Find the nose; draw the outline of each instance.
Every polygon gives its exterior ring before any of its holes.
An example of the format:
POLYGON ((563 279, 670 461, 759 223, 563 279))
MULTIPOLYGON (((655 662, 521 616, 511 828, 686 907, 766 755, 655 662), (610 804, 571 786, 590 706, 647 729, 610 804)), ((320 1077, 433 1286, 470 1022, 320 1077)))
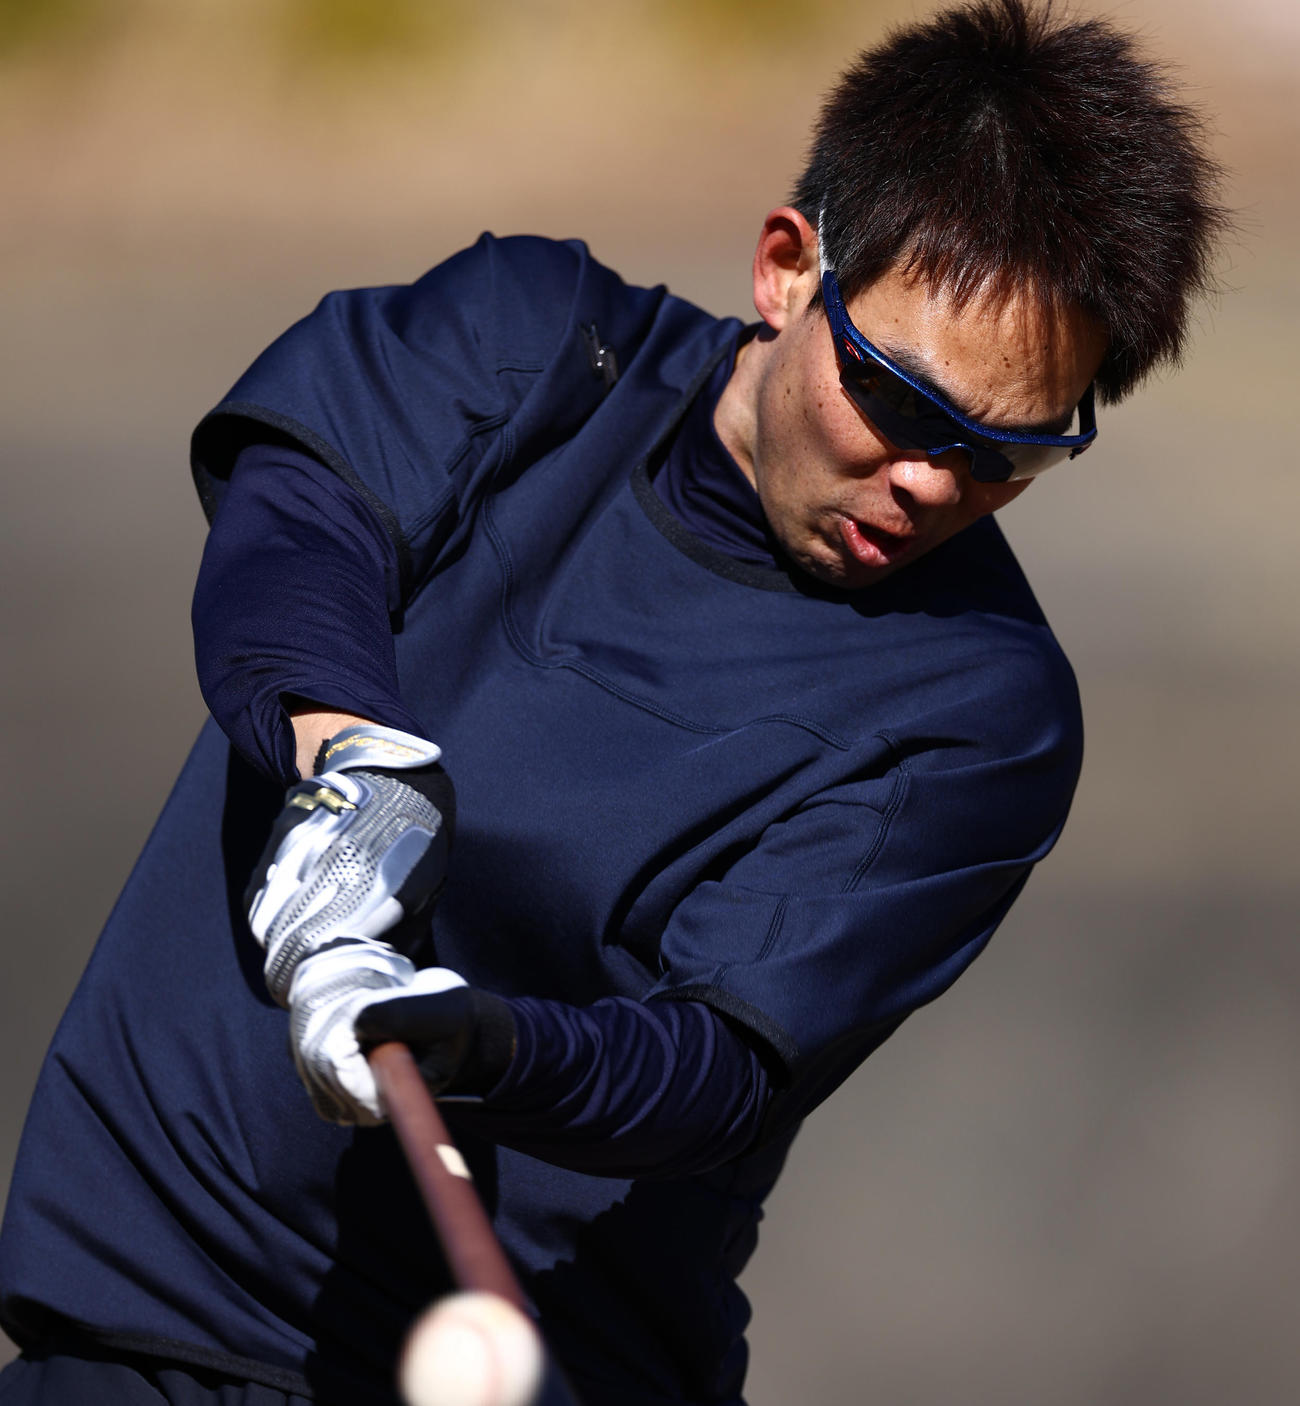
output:
POLYGON ((954 506, 961 500, 963 476, 967 469, 961 451, 952 451, 935 458, 912 454, 897 454, 890 460, 889 475, 891 486, 897 491, 905 494, 918 504, 930 507, 954 506))

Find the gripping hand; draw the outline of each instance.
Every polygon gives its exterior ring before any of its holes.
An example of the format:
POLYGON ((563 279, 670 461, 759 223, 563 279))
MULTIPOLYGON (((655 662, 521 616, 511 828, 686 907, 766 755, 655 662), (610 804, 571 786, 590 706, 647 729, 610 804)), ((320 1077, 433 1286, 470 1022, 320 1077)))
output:
POLYGON ((356 1015, 374 1002, 415 993, 450 993, 465 986, 463 978, 446 968, 434 967, 418 971, 403 957, 377 943, 325 949, 303 960, 295 976, 290 1001, 290 1041, 296 1068, 320 1117, 343 1125, 374 1126, 386 1117, 373 1076, 353 1030, 356 1015))
POLYGON ((495 995, 463 985, 441 987, 424 982, 427 972, 421 972, 412 985, 388 991, 364 1004, 355 1021, 356 1036, 365 1050, 390 1039, 409 1045, 425 1083, 433 1094, 456 1100, 476 1100, 491 1092, 512 1062, 516 1047, 516 1026, 509 1004, 495 995))
POLYGON ((431 743, 394 729, 358 725, 341 731, 323 747, 317 761, 318 774, 291 787, 246 894, 251 931, 266 952, 264 971, 270 995, 290 1010, 295 1061, 321 1115, 339 1122, 374 1121, 373 1085, 351 1032, 354 1013, 380 992, 408 985, 416 972, 411 961, 379 938, 404 918, 420 912, 435 898, 444 881, 455 802, 450 782, 437 763, 441 751, 431 743))

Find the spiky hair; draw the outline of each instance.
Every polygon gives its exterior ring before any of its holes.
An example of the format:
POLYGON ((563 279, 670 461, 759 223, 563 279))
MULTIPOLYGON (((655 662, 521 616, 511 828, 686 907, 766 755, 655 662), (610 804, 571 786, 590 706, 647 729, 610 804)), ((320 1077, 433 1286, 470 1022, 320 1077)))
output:
POLYGON ((1157 364, 1176 362, 1184 345, 1191 302, 1213 286, 1212 255, 1230 220, 1217 198, 1222 179, 1197 112, 1180 101, 1166 72, 1139 54, 1132 38, 1104 20, 1059 18, 1050 4, 1034 6, 1019 0, 979 0, 892 32, 881 45, 860 55, 826 99, 792 203, 822 232, 847 299, 890 268, 907 269, 965 303, 977 290, 1028 290, 1046 307, 1079 306, 1099 321, 1109 342, 1096 384, 1102 401, 1117 402, 1157 364))

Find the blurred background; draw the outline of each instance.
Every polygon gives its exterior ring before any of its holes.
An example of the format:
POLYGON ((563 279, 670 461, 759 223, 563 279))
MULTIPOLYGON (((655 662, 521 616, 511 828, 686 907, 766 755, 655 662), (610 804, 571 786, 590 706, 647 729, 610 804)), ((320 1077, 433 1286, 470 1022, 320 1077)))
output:
MULTIPOLYGON (((1173 63, 1210 122, 1242 230, 1224 254, 1222 300, 1202 312, 1186 369, 1105 416, 1098 449, 1009 507, 1003 520, 1080 675, 1089 755, 1070 827, 987 953, 951 994, 913 1019, 805 1129, 744 1282, 753 1300, 751 1406, 849 1406, 853 1403, 1274 1403, 1297 1399, 1300 1134, 1297 912, 1300 479, 1290 463, 1300 288, 1296 92, 1300 12, 1290 0, 1133 0, 1101 7, 1173 63)), ((188 599, 204 529, 187 470, 187 433, 260 348, 330 287, 408 280, 484 230, 583 236, 606 263, 725 313, 749 316, 748 262, 762 214, 787 196, 820 95, 849 56, 891 23, 935 8, 924 0, 605 0, 0 0, 0 462, 3 480, 5 946, 0 991, 0 1175, 7 1176, 43 1047, 202 716, 188 646, 188 599)))

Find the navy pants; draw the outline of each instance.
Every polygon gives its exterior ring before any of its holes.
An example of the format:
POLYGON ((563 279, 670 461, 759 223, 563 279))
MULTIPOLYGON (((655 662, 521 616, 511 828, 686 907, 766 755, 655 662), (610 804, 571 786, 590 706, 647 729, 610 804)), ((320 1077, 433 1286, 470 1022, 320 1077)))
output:
MULTIPOLYGON (((92 1358, 53 1353, 19 1357, 0 1372, 0 1406, 320 1406, 306 1397, 255 1383, 234 1381, 202 1368, 188 1368, 144 1357, 130 1359, 92 1358)), ((537 1406, 577 1406, 576 1400, 551 1364, 537 1406)))
POLYGON ((154 1363, 144 1358, 125 1360, 97 1360, 67 1355, 20 1356, 0 1373, 0 1406, 244 1406, 313 1406, 308 1398, 258 1384, 235 1382, 200 1368, 185 1368, 161 1361, 154 1363))

